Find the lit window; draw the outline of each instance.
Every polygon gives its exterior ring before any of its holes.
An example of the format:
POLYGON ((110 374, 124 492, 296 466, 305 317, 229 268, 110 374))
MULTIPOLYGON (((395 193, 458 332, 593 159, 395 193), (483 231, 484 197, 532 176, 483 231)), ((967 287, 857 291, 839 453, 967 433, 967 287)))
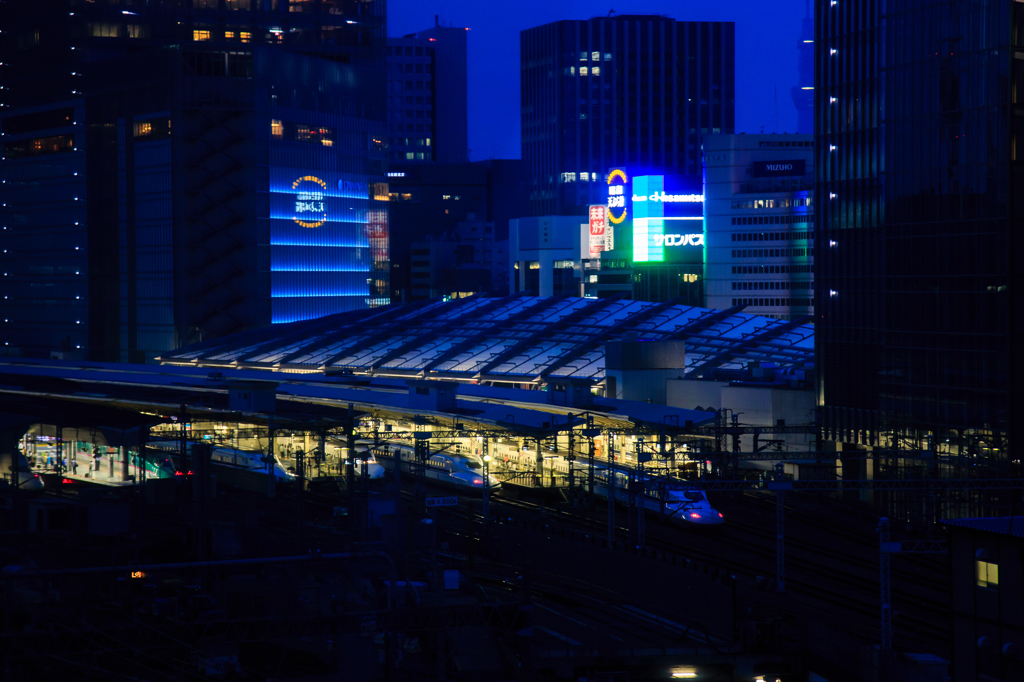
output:
POLYGON ((594 61, 600 61, 601 56, 601 52, 595 51, 591 53, 591 60, 594 61))
POLYGON ((999 583, 998 572, 998 568, 997 564, 981 560, 976 560, 976 578, 978 587, 993 588, 997 588, 999 583))
POLYGON ((568 172, 563 172, 560 176, 560 181, 563 183, 572 182, 576 182, 576 175, 573 171, 572 173, 568 172))
POLYGON ((142 137, 150 135, 152 132, 152 122, 136 122, 134 125, 134 137, 142 137))
POLYGON ((283 138, 283 124, 281 120, 276 119, 272 119, 271 124, 271 131, 272 137, 277 138, 283 138))
POLYGON ((415 158, 415 154, 412 152, 407 152, 404 157, 408 160, 412 160, 415 158))
POLYGON ((129 38, 137 39, 150 37, 149 32, 149 24, 127 24, 127 33, 129 38))
POLYGON ((243 31, 244 32, 240 32, 240 36, 241 42, 246 43, 251 42, 251 32, 247 32, 243 31))
POLYGON ((425 141, 425 145, 427 146, 431 146, 431 138, 426 138, 425 141))
POLYGON ((610 53, 604 53, 604 60, 606 61, 610 61, 612 58, 612 54, 610 53))
POLYGON ((323 146, 332 146, 334 141, 330 138, 326 137, 322 137, 321 136, 320 141, 323 146))
POLYGON ((588 67, 582 66, 581 66, 579 70, 581 76, 587 76, 588 74, 588 67))
POLYGON ((584 51, 585 52, 580 52, 580 58, 579 56, 580 61, 587 61, 588 57, 588 53, 584 51))
POLYGON ((591 175, 587 172, 581 172, 580 175, 580 180, 583 181, 589 181, 591 175))
POLYGON ((445 194, 443 195, 442 196, 442 200, 449 200, 451 199, 451 195, 445 194))
POLYGON ((225 31, 224 35, 225 39, 234 39, 236 34, 232 31, 225 31))
POLYGON ((600 74, 600 67, 598 66, 593 66, 591 69, 591 75, 595 76, 599 76, 600 74))
POLYGON ((210 30, 193 30, 193 40, 198 41, 203 41, 210 40, 210 30))

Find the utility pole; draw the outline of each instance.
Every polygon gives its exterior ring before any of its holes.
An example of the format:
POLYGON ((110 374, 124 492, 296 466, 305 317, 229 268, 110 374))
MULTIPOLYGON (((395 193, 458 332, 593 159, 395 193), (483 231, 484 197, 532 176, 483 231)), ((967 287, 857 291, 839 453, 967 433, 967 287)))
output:
POLYGON ((891 554, 885 550, 889 542, 890 532, 889 519, 881 517, 877 528, 880 546, 880 587, 881 609, 881 650, 886 653, 891 652, 892 646, 891 597, 890 570, 891 554))
POLYGON ((776 535, 777 563, 776 576, 776 591, 780 593, 785 592, 785 535, 784 524, 785 514, 784 501, 785 497, 784 492, 787 483, 784 479, 784 464, 780 462, 775 464, 776 520, 777 524, 776 535))

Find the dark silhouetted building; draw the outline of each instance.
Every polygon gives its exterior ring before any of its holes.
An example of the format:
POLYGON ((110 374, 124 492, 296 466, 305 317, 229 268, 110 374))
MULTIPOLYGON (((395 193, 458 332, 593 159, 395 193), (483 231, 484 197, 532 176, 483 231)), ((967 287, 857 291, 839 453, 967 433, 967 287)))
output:
POLYGON ((430 291, 452 294, 470 292, 499 294, 506 291, 508 259, 499 255, 508 252, 509 221, 524 214, 527 209, 523 162, 518 160, 488 160, 456 164, 391 164, 389 168, 391 247, 391 298, 396 301, 408 301, 431 297, 430 291), (432 264, 475 263, 478 270, 483 262, 495 262, 495 276, 474 272, 472 281, 460 281, 453 275, 441 280, 431 275, 433 285, 426 284, 429 273, 438 269, 433 264, 429 268, 422 262, 427 254, 432 264), (413 243, 431 241, 430 253, 417 255, 418 266, 410 260, 413 243), (418 282, 413 281, 413 269, 418 269, 418 282))
POLYGON ((624 15, 605 18, 559 21, 520 32, 522 157, 531 176, 530 197, 531 215, 587 215, 587 205, 607 202, 606 174, 614 167, 628 167, 639 173, 701 176, 701 137, 706 134, 734 132, 734 24, 730 22, 684 22, 661 16, 624 15))
MULTIPOLYGON (((851 447, 905 448, 937 452, 938 472, 957 477, 1002 475, 1020 455, 1010 452, 1024 422, 1017 390, 1024 384, 1021 337, 1024 240, 1024 59, 1024 5, 1017 2, 971 5, 900 1, 881 4, 864 0, 820 1, 816 3, 816 225, 816 353, 820 370, 819 401, 825 437, 851 447)), ((957 514, 986 515, 991 508, 978 491, 957 514)))
POLYGON ((456 163, 468 162, 467 110, 467 28, 439 26, 435 21, 435 27, 402 37, 388 39, 388 131, 391 161, 401 163, 429 162, 456 163))
POLYGON ((0 256, 4 277, 0 340, 6 353, 142 362, 182 345, 272 323, 305 319, 388 302, 388 247, 386 166, 385 5, 383 1, 201 0, 187 3, 153 0, 147 4, 7 2, 0 7, 0 61, 4 62, 0 120, 3 142, 0 256))

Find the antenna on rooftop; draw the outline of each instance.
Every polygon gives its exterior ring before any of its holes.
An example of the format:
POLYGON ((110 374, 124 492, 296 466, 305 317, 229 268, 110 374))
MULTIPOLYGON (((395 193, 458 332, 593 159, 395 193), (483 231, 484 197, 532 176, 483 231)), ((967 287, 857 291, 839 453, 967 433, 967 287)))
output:
POLYGON ((606 17, 606 18, 610 17, 614 14, 616 13, 614 9, 610 9, 606 17))

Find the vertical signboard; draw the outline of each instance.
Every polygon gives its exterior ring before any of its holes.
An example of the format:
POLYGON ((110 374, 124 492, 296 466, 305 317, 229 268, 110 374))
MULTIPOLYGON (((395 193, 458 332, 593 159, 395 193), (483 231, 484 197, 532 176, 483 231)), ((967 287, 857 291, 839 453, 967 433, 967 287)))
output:
POLYGON ((589 205, 589 256, 592 258, 599 258, 601 251, 605 250, 606 236, 606 207, 603 205, 589 205))

